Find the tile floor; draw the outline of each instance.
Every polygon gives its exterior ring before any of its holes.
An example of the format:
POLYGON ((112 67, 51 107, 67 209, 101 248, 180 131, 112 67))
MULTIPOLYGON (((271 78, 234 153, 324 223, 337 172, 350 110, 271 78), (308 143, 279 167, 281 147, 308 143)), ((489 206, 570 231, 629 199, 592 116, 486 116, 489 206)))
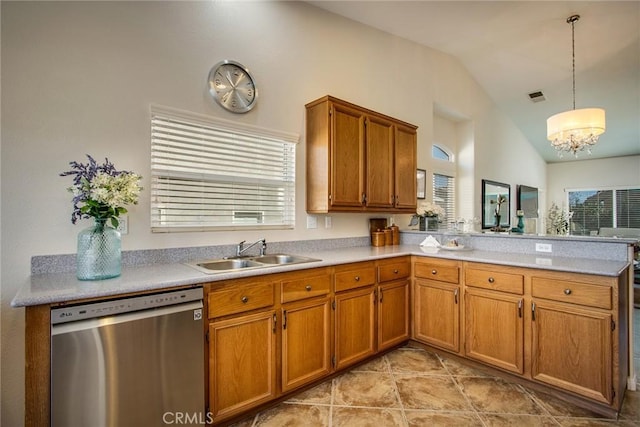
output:
MULTIPOLYGON (((447 357, 446 353, 436 353, 412 347, 403 347, 327 381, 271 409, 238 423, 233 427, 284 427, 311 426, 348 427, 371 426, 377 427, 394 426, 628 426, 640 426, 640 391, 632 392, 627 391, 621 415, 618 420, 610 420, 526 387, 487 375, 447 357)), ((635 359, 636 366, 640 366, 640 345, 636 345, 635 359)), ((640 327, 635 329, 636 343, 640 343, 640 327)), ((640 309, 636 310, 636 325, 640 326, 640 309)))

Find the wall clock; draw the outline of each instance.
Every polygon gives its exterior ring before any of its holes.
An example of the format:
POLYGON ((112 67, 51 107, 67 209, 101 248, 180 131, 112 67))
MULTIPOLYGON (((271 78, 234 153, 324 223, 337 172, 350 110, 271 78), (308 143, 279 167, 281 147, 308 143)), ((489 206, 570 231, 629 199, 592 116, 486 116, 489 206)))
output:
POLYGON ((245 113, 251 110, 256 104, 258 93, 255 81, 246 67, 236 61, 224 60, 214 65, 208 76, 209 91, 218 104, 229 111, 236 113, 245 113))

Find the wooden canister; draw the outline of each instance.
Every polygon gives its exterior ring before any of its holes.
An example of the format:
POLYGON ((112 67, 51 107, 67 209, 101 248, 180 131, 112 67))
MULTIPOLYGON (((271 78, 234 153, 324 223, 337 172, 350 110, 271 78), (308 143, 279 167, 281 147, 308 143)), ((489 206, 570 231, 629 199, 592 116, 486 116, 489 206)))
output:
POLYGON ((391 229, 392 233, 392 239, 393 245, 399 245, 399 241, 400 237, 399 232, 399 228, 397 225, 393 224, 389 227, 391 229))
POLYGON ((389 228, 385 228, 384 231, 384 235, 385 245, 393 245, 393 239, 392 230, 389 228))
POLYGON ((372 246, 378 247, 380 246, 384 246, 386 242, 385 241, 385 235, 383 231, 379 230, 375 231, 371 231, 371 242, 372 246))

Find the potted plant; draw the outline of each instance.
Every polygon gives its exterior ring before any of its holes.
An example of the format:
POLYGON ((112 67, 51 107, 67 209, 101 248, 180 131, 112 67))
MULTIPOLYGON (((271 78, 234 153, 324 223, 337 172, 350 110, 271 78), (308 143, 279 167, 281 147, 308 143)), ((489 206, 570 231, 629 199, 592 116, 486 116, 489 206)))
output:
POLYGON ((443 207, 431 202, 422 202, 418 208, 416 213, 412 217, 409 226, 419 225, 419 231, 434 231, 438 229, 439 216, 445 216, 445 211, 443 207))

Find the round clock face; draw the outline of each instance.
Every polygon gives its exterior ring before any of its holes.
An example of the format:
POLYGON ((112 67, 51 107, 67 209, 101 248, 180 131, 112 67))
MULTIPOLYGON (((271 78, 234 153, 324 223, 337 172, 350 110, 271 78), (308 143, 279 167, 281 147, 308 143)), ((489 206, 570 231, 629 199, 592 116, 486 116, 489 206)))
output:
POLYGON ((254 81, 246 68, 242 65, 234 61, 224 60, 214 66, 211 70, 208 77, 209 91, 216 101, 224 108, 235 113, 244 113, 249 111, 255 106, 257 98, 257 89, 254 81))

